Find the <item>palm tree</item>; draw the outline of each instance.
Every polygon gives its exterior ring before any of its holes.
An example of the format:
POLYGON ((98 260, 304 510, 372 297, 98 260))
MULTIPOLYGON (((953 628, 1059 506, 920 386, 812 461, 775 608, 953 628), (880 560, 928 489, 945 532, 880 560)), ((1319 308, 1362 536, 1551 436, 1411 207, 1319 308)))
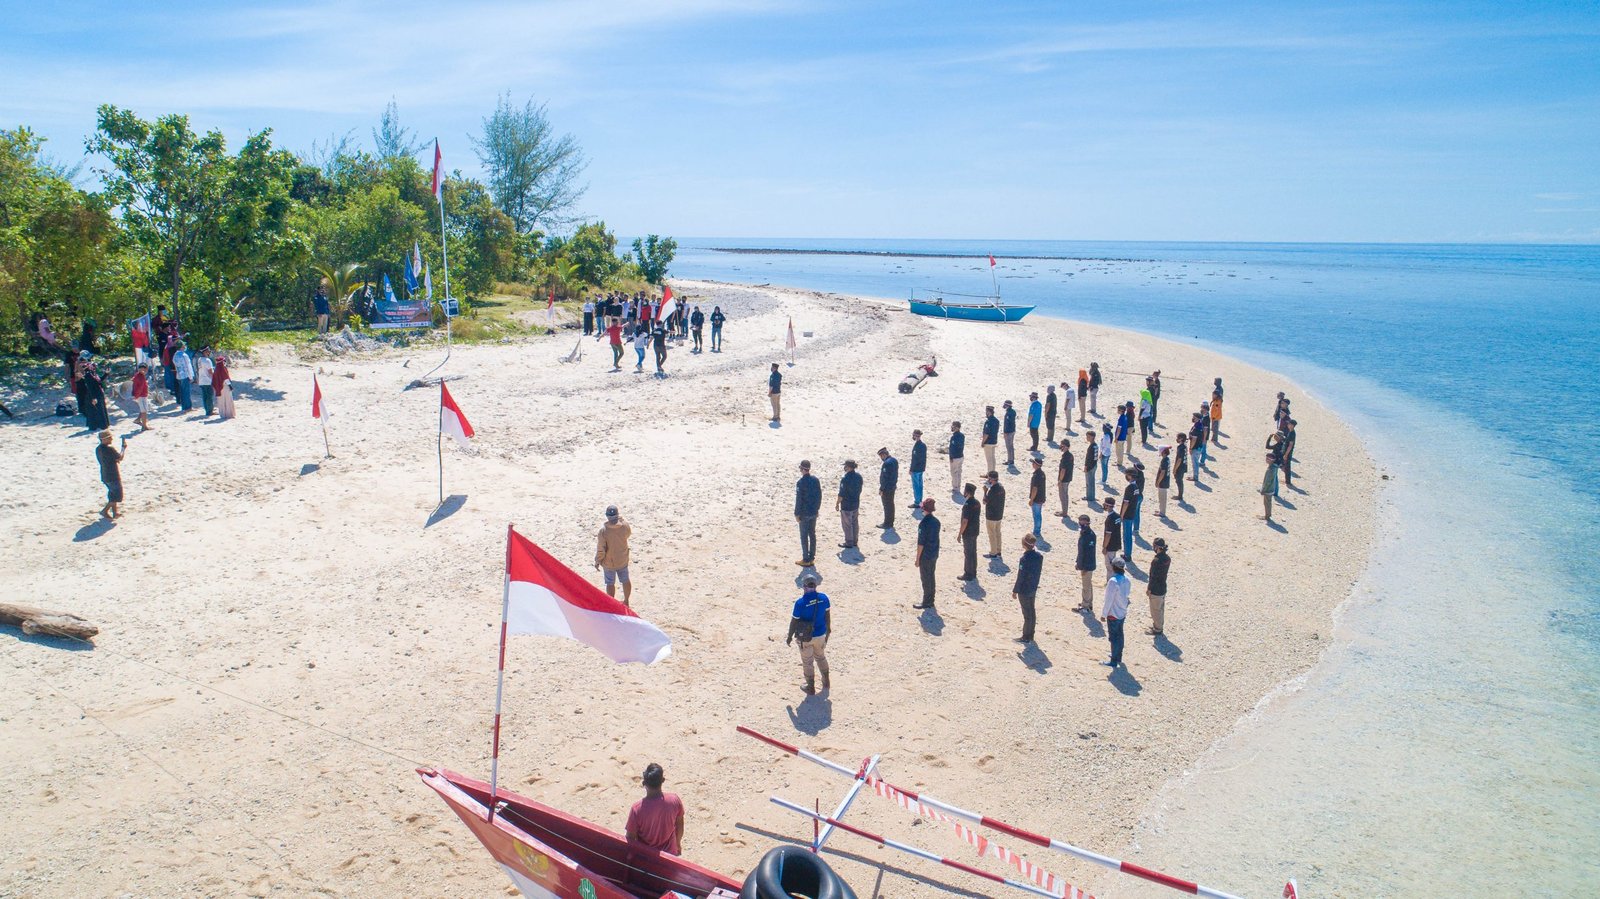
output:
POLYGON ((339 266, 328 264, 314 263, 313 268, 329 286, 329 299, 336 316, 344 314, 346 305, 351 295, 362 286, 362 282, 356 275, 363 266, 361 263, 349 263, 339 266))
POLYGON ((564 299, 570 298, 575 288, 581 290, 582 286, 579 277, 579 270, 576 263, 562 255, 555 258, 551 263, 549 271, 549 286, 551 290, 559 294, 564 299))

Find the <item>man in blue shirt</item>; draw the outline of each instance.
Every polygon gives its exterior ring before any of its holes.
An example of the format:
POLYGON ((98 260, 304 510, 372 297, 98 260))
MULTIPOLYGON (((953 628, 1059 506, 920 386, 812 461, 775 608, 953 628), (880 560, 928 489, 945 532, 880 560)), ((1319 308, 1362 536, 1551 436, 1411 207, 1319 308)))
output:
POLYGON ((950 462, 952 485, 952 494, 959 497, 961 486, 961 478, 964 450, 964 435, 961 431, 961 424, 958 420, 951 425, 951 435, 948 446, 948 455, 950 462))
POLYGON ((804 593, 794 603, 787 644, 792 644, 797 636, 801 637, 800 651, 805 684, 803 690, 808 695, 815 694, 814 666, 820 672, 822 691, 830 690, 829 669, 825 649, 831 626, 831 609, 829 597, 817 591, 817 577, 808 575, 803 581, 804 593))
POLYGON ((920 573, 923 592, 922 603, 913 605, 914 609, 932 610, 935 606, 934 591, 936 562, 939 553, 940 523, 934 515, 935 501, 931 497, 923 502, 924 517, 919 525, 916 549, 915 564, 920 573))
POLYGON ((1014 466, 1014 444, 1017 425, 1017 415, 1010 399, 1003 402, 1004 414, 1002 429, 1006 446, 1007 453, 1006 466, 1010 467, 1014 466))
POLYGON ((1128 404, 1123 404, 1118 407, 1118 412, 1113 439, 1113 447, 1115 455, 1115 463, 1119 470, 1124 467, 1124 455, 1128 440, 1131 423, 1131 412, 1128 404))
POLYGON ((1035 627, 1035 599, 1041 577, 1043 556, 1035 549, 1036 539, 1033 534, 1026 534, 1022 539, 1024 551, 1018 565, 1018 572, 1013 591, 1014 596, 1019 602, 1023 618, 1022 636, 1016 641, 1024 644, 1033 642, 1035 627))
POLYGON ((889 452, 886 447, 881 447, 878 452, 880 460, 879 488, 883 511, 883 521, 877 526, 882 529, 892 530, 894 526, 895 506, 895 497, 898 481, 898 461, 889 452))
POLYGON ((987 465, 987 470, 996 470, 996 455, 1000 426, 999 420, 995 415, 994 406, 985 406, 985 418, 982 430, 981 443, 987 465))
POLYGON ((769 398, 772 408, 772 417, 770 421, 776 423, 781 423, 780 404, 782 375, 779 370, 779 364, 774 361, 771 366, 768 382, 769 386, 769 398))
POLYGON ((800 464, 801 476, 796 483, 795 514, 799 527, 802 556, 796 564, 806 568, 814 565, 816 546, 816 522, 820 511, 821 499, 820 481, 810 473, 810 462, 804 459, 800 464))
POLYGON ((843 540, 838 547, 845 549, 857 549, 859 526, 859 507, 860 497, 863 487, 863 478, 857 470, 857 463, 853 460, 846 460, 843 464, 845 472, 840 481, 836 501, 836 510, 840 512, 843 540))
POLYGON ((1027 414, 1027 422, 1031 440, 1030 452, 1039 453, 1039 438, 1043 415, 1043 407, 1038 398, 1037 392, 1030 392, 1030 403, 1027 414))
POLYGON ((909 470, 913 491, 913 503, 910 508, 920 508, 923 497, 923 480, 927 462, 927 447, 922 438, 922 432, 918 429, 913 431, 913 444, 910 461, 909 470))

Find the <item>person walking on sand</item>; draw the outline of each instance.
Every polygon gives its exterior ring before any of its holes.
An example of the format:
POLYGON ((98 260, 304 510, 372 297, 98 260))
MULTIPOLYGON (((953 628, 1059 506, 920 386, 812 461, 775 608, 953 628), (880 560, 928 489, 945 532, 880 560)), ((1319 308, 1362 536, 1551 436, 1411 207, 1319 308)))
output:
POLYGON ((205 417, 209 417, 214 413, 216 396, 215 390, 211 382, 215 371, 215 366, 212 348, 208 346, 203 348, 195 363, 195 383, 199 388, 205 417))
POLYGON ((863 488, 863 478, 857 470, 856 460, 850 459, 842 463, 845 472, 840 481, 836 498, 836 511, 840 512, 843 541, 837 545, 843 549, 857 549, 859 535, 859 508, 860 498, 863 488))
POLYGON ((958 538, 963 548, 963 572, 957 578, 961 581, 972 581, 976 579, 978 533, 980 528, 981 505, 976 496, 976 485, 968 483, 962 488, 965 500, 960 512, 958 538))
POLYGON ((1093 613, 1093 576, 1097 566, 1097 536, 1093 530, 1090 515, 1080 514, 1078 518, 1079 530, 1075 568, 1079 573, 1081 581, 1081 596, 1079 605, 1073 611, 1093 613))
POLYGON ((689 318, 689 323, 693 341, 693 353, 698 354, 702 353, 704 349, 703 342, 703 332, 705 317, 699 306, 695 306, 689 318))
POLYGON ((1036 537, 1032 534, 1027 534, 1022 537, 1023 552, 1018 563, 1018 571, 1012 593, 1019 603, 1022 615, 1022 633, 1017 642, 1025 644, 1033 643, 1036 620, 1035 598, 1039 587, 1042 571, 1043 556, 1035 549, 1036 537))
POLYGON ((952 494, 959 496, 960 492, 965 437, 961 430, 961 425, 960 421, 953 421, 951 427, 951 435, 948 445, 948 456, 950 464, 952 487, 952 494))
POLYGON ((612 319, 605 329, 609 344, 613 353, 613 371, 620 371, 621 362, 624 352, 624 346, 622 336, 622 326, 617 319, 612 319))
POLYGON ((127 447, 127 437, 122 438, 120 451, 112 447, 113 436, 110 430, 101 430, 98 435, 99 443, 95 451, 101 480, 106 489, 107 501, 99 512, 102 517, 109 520, 114 520, 119 517, 119 506, 123 499, 123 488, 120 472, 120 464, 125 458, 127 447))
POLYGON ((617 581, 621 581, 624 606, 631 608, 631 580, 629 571, 631 526, 621 518, 617 506, 606 507, 605 514, 606 519, 597 535, 597 547, 594 562, 595 569, 603 571, 604 586, 608 596, 615 597, 617 581))
POLYGON ((920 604, 912 605, 914 609, 930 610, 935 608, 935 578, 940 539, 940 523, 934 514, 935 502, 931 497, 923 501, 924 516, 919 524, 915 558, 915 565, 920 572, 922 588, 922 600, 920 604))
POLYGON ((1155 479, 1155 484, 1158 495, 1158 514, 1161 519, 1167 520, 1167 505, 1168 493, 1171 483, 1172 466, 1171 447, 1165 445, 1160 448, 1160 458, 1155 479))
POLYGON ((652 763, 646 767, 641 780, 647 794, 630 808, 625 827, 625 838, 628 843, 676 856, 681 854, 681 843, 684 832, 684 809, 680 798, 675 794, 663 792, 664 772, 660 764, 652 763))
POLYGON ((1092 506, 1096 501, 1096 469, 1100 458, 1098 442, 1095 433, 1091 430, 1086 429, 1083 468, 1085 475, 1086 499, 1092 506))
POLYGON ((1220 391, 1214 391, 1209 406, 1211 442, 1220 446, 1220 427, 1223 411, 1223 399, 1220 391))
POLYGON ((919 429, 915 429, 912 434, 913 442, 910 459, 909 471, 913 494, 913 503, 910 508, 914 509, 919 508, 923 498, 924 484, 924 476, 927 464, 927 447, 922 438, 922 433, 919 429))
MULTIPOLYGON (((1108 475, 1110 458, 1113 450, 1113 432, 1111 423, 1106 422, 1102 424, 1098 445, 1098 455, 1100 482, 1102 486, 1109 487, 1108 475)), ((1118 463, 1119 470, 1121 465, 1120 457, 1118 463)))
POLYGON ((1099 390, 1102 384, 1102 376, 1097 362, 1091 362, 1088 375, 1088 385, 1089 411, 1098 417, 1099 415, 1097 406, 1099 390))
POLYGON ((899 463, 890 453, 886 447, 880 447, 877 454, 880 459, 879 486, 880 498, 883 511, 882 522, 876 527, 887 530, 893 530, 896 510, 895 502, 898 480, 899 463))
POLYGON ((664 367, 668 352, 667 341, 667 333, 665 324, 658 322, 655 326, 653 333, 654 353, 654 359, 657 377, 665 376, 664 367))
POLYGON ((821 503, 821 482, 811 474, 811 463, 807 460, 802 460, 799 467, 801 475, 796 483, 794 513, 799 529, 802 558, 795 563, 805 568, 814 565, 816 549, 816 525, 821 503))
POLYGON ((1116 509, 1116 504, 1112 497, 1108 496, 1103 499, 1103 509, 1106 514, 1103 525, 1102 540, 1101 548, 1103 557, 1108 569, 1108 578, 1110 575, 1110 565, 1113 560, 1118 558, 1123 548, 1122 543, 1122 520, 1116 509))
MULTIPOLYGON (((1039 453, 1039 440, 1043 414, 1043 406, 1039 400, 1037 392, 1030 392, 1030 401, 1027 413, 1027 424, 1031 441, 1030 452, 1039 453)), ((1053 387, 1048 390, 1053 399, 1053 387)))
POLYGON ((828 596, 817 591, 817 577, 808 575, 803 580, 803 595, 794 603, 786 645, 798 639, 804 680, 803 692, 808 696, 816 693, 814 670, 821 675, 821 690, 825 692, 830 689, 829 669, 825 649, 831 629, 831 604, 828 596))
POLYGON ((635 326, 633 338, 633 347, 636 353, 636 362, 635 373, 642 373, 646 353, 649 347, 650 334, 648 325, 640 323, 635 326))
POLYGON ((131 397, 137 409, 137 416, 136 421, 140 427, 140 433, 150 430, 148 419, 150 407, 147 364, 141 364, 135 368, 132 378, 130 390, 131 397))
POLYGON ((721 352, 722 346, 722 329, 727 316, 721 311, 720 306, 714 306, 713 311, 710 315, 712 352, 721 352))
POLYGON ((1043 468, 1043 461, 1041 457, 1036 456, 1031 459, 1033 470, 1030 480, 1029 495, 1029 502, 1033 523, 1033 535, 1037 537, 1042 536, 1042 511, 1046 493, 1046 478, 1043 468))
POLYGON ((1006 448, 1007 456, 1005 463, 1007 467, 1014 467, 1014 446, 1017 427, 1017 414, 1010 399, 1003 402, 1002 432, 1006 448))
POLYGON ((1154 554, 1149 564, 1148 577, 1146 588, 1151 618, 1151 626, 1145 630, 1148 635, 1158 636, 1164 634, 1164 611, 1168 585, 1168 578, 1171 561, 1166 541, 1158 536, 1153 542, 1154 554))
POLYGON ((1058 465, 1057 478, 1058 497, 1061 509, 1058 517, 1064 520, 1069 517, 1070 495, 1070 489, 1074 471, 1074 458, 1069 441, 1063 440, 1060 444, 1062 452, 1058 465))
POLYGON ((1043 415, 1046 431, 1046 444, 1053 447, 1056 443, 1055 438, 1055 430, 1058 411, 1058 398, 1055 385, 1047 385, 1043 409, 1043 415))
POLYGON ((1270 523, 1272 519, 1272 514, 1274 502, 1278 489, 1278 462, 1270 452, 1265 457, 1267 466, 1260 491, 1264 501, 1264 514, 1261 518, 1270 523))
POLYGON ((781 423, 781 392, 782 376, 778 362, 772 362, 768 379, 769 396, 772 412, 771 422, 781 423))
POLYGON ((988 535, 990 552, 983 556, 987 559, 1000 558, 1002 545, 1001 532, 1005 500, 1005 489, 1000 485, 997 471, 991 471, 987 473, 983 499, 986 531, 988 535))
POLYGON ((1106 584, 1100 619, 1105 623, 1110 647, 1110 661, 1101 663, 1114 669, 1121 665, 1124 643, 1124 625, 1128 612, 1131 586, 1125 574, 1125 566, 1121 558, 1116 558, 1111 563, 1112 573, 1106 584))
POLYGON ((997 469, 996 458, 1000 428, 1000 422, 996 416, 994 406, 985 406, 985 418, 981 434, 981 445, 985 458, 986 470, 993 470, 997 469))

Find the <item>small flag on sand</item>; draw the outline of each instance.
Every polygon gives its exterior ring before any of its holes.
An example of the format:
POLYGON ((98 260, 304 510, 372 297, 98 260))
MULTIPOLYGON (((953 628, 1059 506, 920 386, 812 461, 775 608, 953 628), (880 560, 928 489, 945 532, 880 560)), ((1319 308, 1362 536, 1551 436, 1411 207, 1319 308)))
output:
POLYGON ((785 345, 789 352, 791 359, 791 363, 794 362, 794 354, 797 344, 793 323, 791 317, 788 322, 786 341, 785 345))
POLYGON ((441 380, 440 432, 455 439, 459 445, 465 448, 470 446, 469 439, 474 436, 474 430, 454 400, 445 384, 441 380))
POLYGON ((312 409, 312 414, 314 418, 322 420, 325 423, 329 413, 322 394, 317 376, 314 373, 314 387, 312 409))
POLYGON ((505 613, 506 633, 514 635, 546 635, 575 639, 596 649, 615 662, 653 664, 671 655, 670 639, 652 624, 638 617, 630 608, 613 599, 513 529, 508 529, 505 613))

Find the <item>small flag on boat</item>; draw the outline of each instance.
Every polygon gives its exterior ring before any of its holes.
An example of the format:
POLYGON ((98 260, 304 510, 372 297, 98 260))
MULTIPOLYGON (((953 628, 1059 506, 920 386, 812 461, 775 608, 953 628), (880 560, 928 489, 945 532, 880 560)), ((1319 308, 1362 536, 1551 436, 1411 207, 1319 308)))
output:
POLYGON ((452 397, 445 383, 441 380, 440 432, 455 439, 464 448, 470 446, 469 440, 476 433, 452 397))
POLYGON ((508 527, 505 615, 506 633, 516 635, 547 635, 573 639, 590 645, 615 662, 652 664, 670 656, 671 644, 667 635, 558 561, 528 539, 508 527))
POLYGON ((657 311, 656 318, 657 321, 664 321, 677 311, 678 302, 675 298, 669 286, 663 284, 663 298, 660 306, 657 311))
POLYGON ((316 375, 314 373, 314 387, 312 409, 313 418, 319 419, 325 422, 329 414, 323 395, 320 389, 320 385, 316 375))
POLYGON ((435 153, 432 176, 432 194, 442 202, 442 155, 439 144, 436 138, 435 145, 435 153))

